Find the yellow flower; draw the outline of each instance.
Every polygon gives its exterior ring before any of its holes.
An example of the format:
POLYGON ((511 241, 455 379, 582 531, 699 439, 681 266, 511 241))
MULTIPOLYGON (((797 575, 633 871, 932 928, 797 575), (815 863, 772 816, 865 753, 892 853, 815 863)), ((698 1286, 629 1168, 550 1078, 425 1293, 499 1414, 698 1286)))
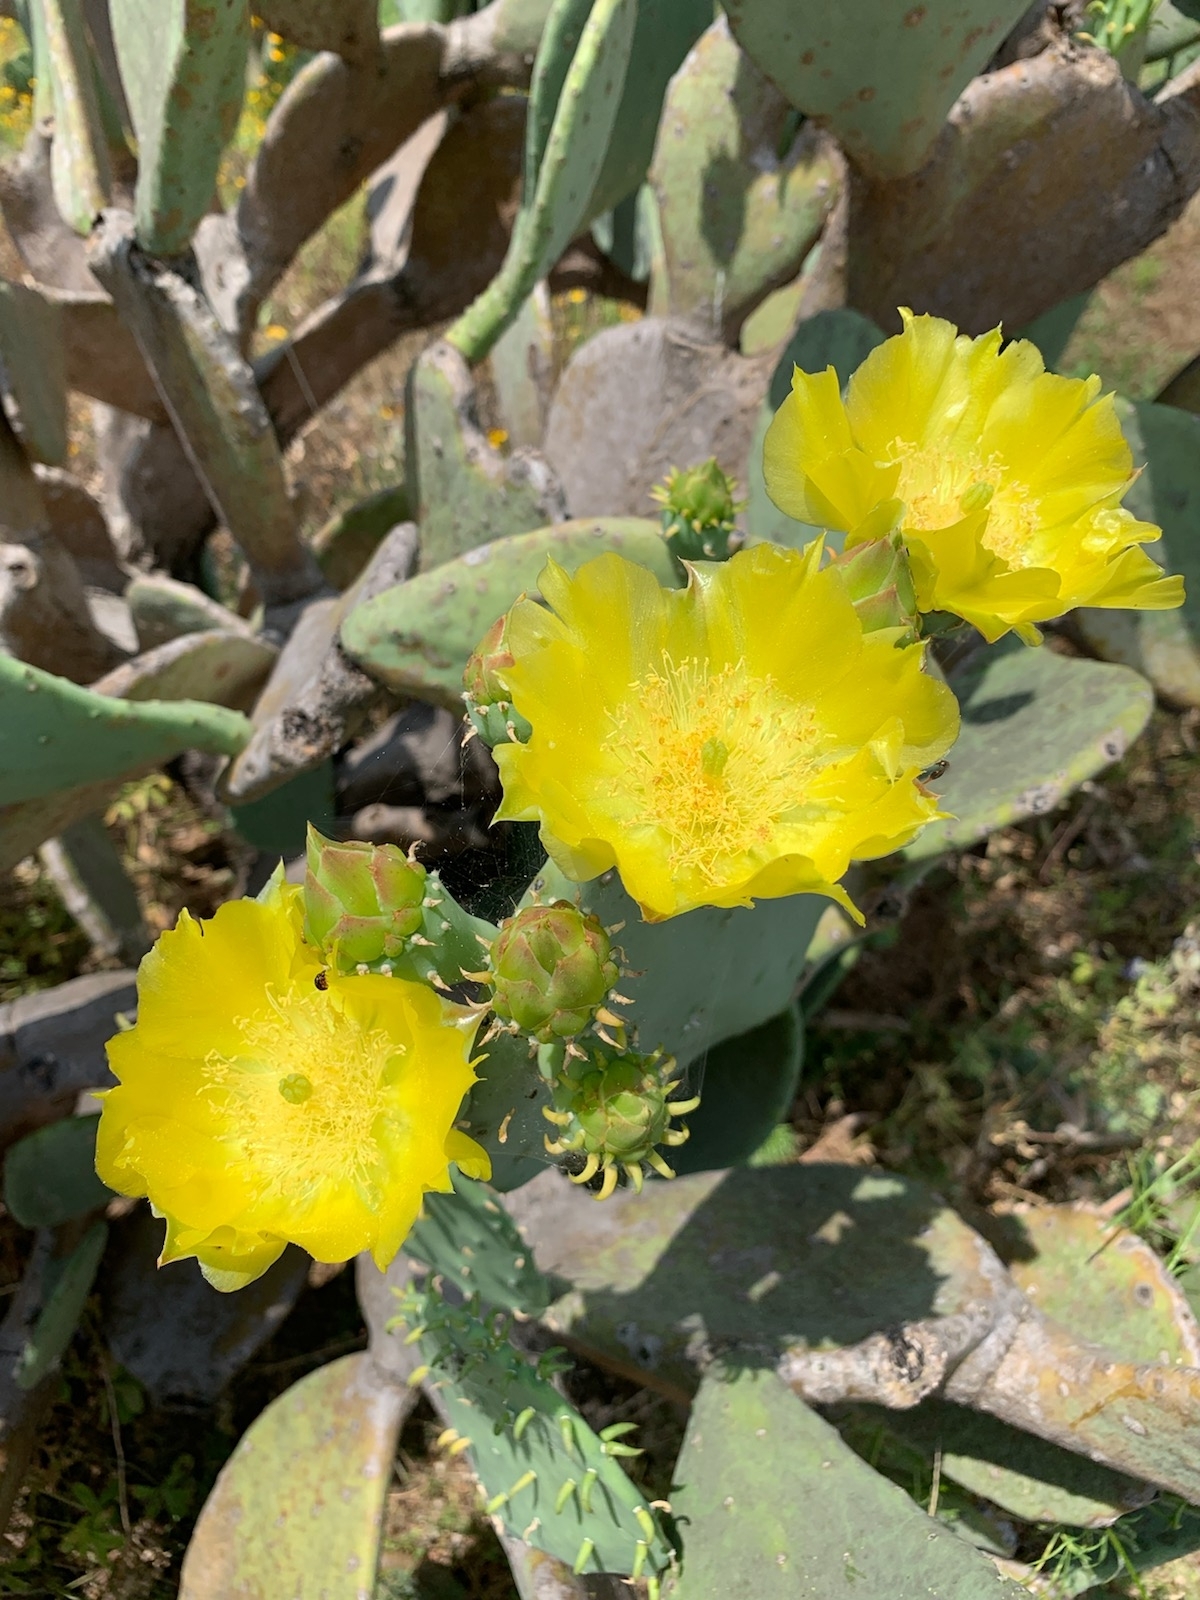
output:
POLYGON ((423 985, 383 976, 322 977, 319 955, 302 941, 302 891, 277 879, 262 899, 229 902, 203 923, 183 912, 175 929, 164 934, 138 970, 138 1022, 108 1043, 109 1062, 120 1085, 105 1095, 97 1142, 97 1171, 114 1190, 148 1198, 168 1225, 161 1264, 195 1255, 205 1276, 219 1289, 235 1289, 263 1274, 291 1240, 325 1262, 342 1261, 367 1248, 382 1268, 394 1257, 418 1214, 424 1191, 450 1191, 450 1161, 471 1176, 489 1176, 486 1152, 452 1125, 474 1076, 469 1056, 478 1013, 451 1004, 423 985))
POLYGON ((800 892, 825 893, 853 910, 838 882, 852 861, 884 855, 910 841, 940 811, 916 776, 951 745, 959 727, 956 702, 948 689, 922 672, 923 646, 897 647, 898 629, 865 635, 838 569, 823 568, 819 540, 802 553, 763 544, 722 563, 692 565, 686 590, 663 589, 651 573, 611 553, 587 563, 572 578, 551 562, 538 582, 549 608, 522 599, 511 612, 505 637, 514 662, 501 673, 516 706, 533 726, 529 741, 495 748, 505 790, 500 818, 539 821, 546 850, 569 877, 586 881, 613 866, 647 918, 657 921, 702 905, 733 906, 800 892))
POLYGON ((1119 426, 1111 395, 1099 396, 1100 379, 1075 380, 1047 374, 1037 348, 1019 339, 1002 350, 1000 329, 974 339, 959 335, 949 322, 903 310, 904 331, 875 348, 852 377, 843 403, 836 374, 794 372, 793 387, 765 436, 764 469, 768 493, 783 512, 817 526, 847 532, 849 545, 877 536, 880 517, 897 514, 911 555, 920 609, 947 611, 973 623, 990 642, 1013 628, 1031 644, 1041 639, 1035 625, 1078 606, 1166 609, 1183 603, 1183 579, 1166 576, 1139 546, 1160 537, 1161 529, 1137 519, 1118 503, 1133 481, 1132 458, 1119 426))

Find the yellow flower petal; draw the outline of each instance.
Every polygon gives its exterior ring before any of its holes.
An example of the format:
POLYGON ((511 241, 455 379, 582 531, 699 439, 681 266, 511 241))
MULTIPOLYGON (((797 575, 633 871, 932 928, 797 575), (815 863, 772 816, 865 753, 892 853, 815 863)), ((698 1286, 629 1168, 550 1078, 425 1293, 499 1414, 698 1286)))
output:
POLYGON ((259 901, 232 902, 203 924, 189 919, 160 940, 140 971, 137 1025, 110 1041, 108 1057, 119 1086, 105 1096, 97 1140, 97 1171, 119 1192, 147 1196, 168 1224, 163 1262, 194 1256, 217 1288, 233 1288, 261 1274, 291 1240, 323 1261, 340 1261, 368 1249, 386 1266, 413 1224, 424 1192, 448 1186, 449 1163, 461 1150, 464 1170, 485 1170, 487 1156, 452 1128, 474 1076, 470 1057, 478 1013, 450 1003, 425 985, 381 976, 315 979, 324 969, 317 952, 302 942, 302 891, 278 880, 259 901))
POLYGON ((1182 604, 1182 582, 1168 579, 1135 545, 1157 538, 1161 531, 1121 510, 1118 503, 1133 481, 1132 459, 1110 396, 1101 396, 1099 378, 1069 379, 1046 373, 1035 346, 1019 340, 1002 349, 999 329, 972 340, 943 320, 904 311, 904 332, 876 347, 853 375, 843 403, 832 372, 794 375, 793 389, 768 429, 764 450, 765 486, 780 509, 807 522, 846 532, 848 547, 873 537, 879 504, 895 496, 903 503, 902 534, 910 548, 920 608, 960 615, 994 641, 1012 628, 1026 638, 1039 637, 1035 625, 1080 605, 1162 608, 1182 604))
POLYGON ((611 553, 587 564, 572 579, 556 569, 539 583, 552 612, 523 600, 512 610, 506 635, 514 663, 503 674, 514 703, 533 728, 528 742, 495 748, 505 790, 499 818, 539 821, 545 847, 564 872, 582 882, 613 865, 648 920, 667 918, 700 905, 737 906, 762 898, 809 891, 846 899, 835 887, 852 860, 886 849, 887 829, 899 845, 939 814, 935 802, 915 781, 918 773, 947 749, 957 733, 957 707, 949 690, 922 672, 923 646, 897 647, 895 633, 864 634, 839 568, 821 568, 818 542, 803 553, 764 545, 739 553, 726 563, 694 565, 687 590, 664 590, 650 574, 611 553))

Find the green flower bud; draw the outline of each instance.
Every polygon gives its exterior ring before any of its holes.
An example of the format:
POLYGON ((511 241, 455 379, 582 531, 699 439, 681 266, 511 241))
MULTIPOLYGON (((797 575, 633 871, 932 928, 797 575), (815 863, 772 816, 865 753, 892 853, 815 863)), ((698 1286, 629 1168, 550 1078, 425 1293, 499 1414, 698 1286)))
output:
POLYGON ((735 482, 721 470, 714 457, 706 462, 685 470, 672 469, 665 483, 651 490, 651 496, 661 507, 662 532, 673 553, 681 560, 726 560, 739 546, 742 538, 735 530, 736 515, 746 503, 734 501, 735 482))
POLYGON ((305 917, 304 936, 342 972, 354 972, 359 965, 377 966, 403 955, 409 939, 422 928, 426 870, 407 858, 397 846, 355 842, 338 843, 325 838, 310 825, 307 842, 307 869, 304 886, 305 917))
POLYGON ((891 507, 899 514, 903 509, 899 501, 883 502, 876 510, 881 512, 881 535, 856 544, 832 562, 843 574, 850 597, 866 633, 886 628, 914 629, 918 621, 916 594, 907 550, 897 533, 882 525, 888 522, 891 507))
POLYGON ((571 1171, 572 1182, 585 1183, 602 1174, 598 1198, 605 1199, 614 1191, 621 1170, 640 1191, 646 1164, 668 1179, 675 1175, 658 1151, 658 1145, 677 1146, 685 1142, 688 1130, 671 1126, 674 1118, 697 1108, 699 1098, 672 1102, 669 1097, 679 1084, 671 1076, 676 1062, 660 1052, 646 1056, 631 1052, 623 1054, 599 1043, 589 1042, 587 1049, 567 1058, 553 1085, 553 1105, 544 1109, 544 1115, 559 1131, 556 1137, 546 1136, 546 1149, 552 1155, 568 1157, 577 1170, 571 1171))
POLYGON ((598 919, 561 900, 549 905, 527 907, 503 924, 491 950, 492 1007, 497 1016, 543 1043, 577 1035, 585 1029, 606 1000, 619 975, 608 935, 598 919))
POLYGON ((505 636, 508 618, 506 613, 494 623, 468 661, 464 674, 464 696, 468 719, 477 734, 491 747, 508 742, 526 742, 532 730, 530 723, 512 706, 503 677, 504 668, 513 666, 513 658, 506 645, 505 636))

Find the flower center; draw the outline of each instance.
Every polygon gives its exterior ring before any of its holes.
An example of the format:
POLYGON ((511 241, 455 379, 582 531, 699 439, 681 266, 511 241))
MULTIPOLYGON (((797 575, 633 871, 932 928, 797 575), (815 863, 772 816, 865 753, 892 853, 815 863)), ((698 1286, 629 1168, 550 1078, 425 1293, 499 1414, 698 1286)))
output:
POLYGON ((665 656, 662 667, 631 686, 630 696, 616 714, 605 745, 620 751, 626 770, 626 791, 634 800, 633 826, 653 826, 665 834, 672 873, 695 872, 710 883, 721 882, 733 858, 769 844, 780 818, 803 802, 805 785, 817 765, 814 752, 817 735, 813 711, 786 698, 768 678, 752 678, 741 661, 713 672, 693 659, 676 664, 665 656))
POLYGON ((378 1137, 380 1118, 395 1115, 387 1070, 404 1048, 385 1033, 348 1021, 328 995, 299 982, 280 995, 268 992, 269 1006, 237 1023, 246 1044, 236 1056, 210 1055, 207 1064, 212 1083, 234 1107, 244 1154, 266 1189, 286 1193, 302 1204, 330 1183, 350 1182, 371 1209, 382 1203, 386 1169, 378 1137))
POLYGON ((1031 542, 1039 527, 1038 509, 1026 486, 1015 480, 997 453, 985 459, 976 451, 953 451, 937 444, 922 448, 898 438, 890 446, 890 460, 901 463, 897 496, 907 504, 906 524, 914 529, 939 530, 986 506, 989 514, 980 539, 983 545, 1012 568, 1030 565, 1036 559, 1031 542))

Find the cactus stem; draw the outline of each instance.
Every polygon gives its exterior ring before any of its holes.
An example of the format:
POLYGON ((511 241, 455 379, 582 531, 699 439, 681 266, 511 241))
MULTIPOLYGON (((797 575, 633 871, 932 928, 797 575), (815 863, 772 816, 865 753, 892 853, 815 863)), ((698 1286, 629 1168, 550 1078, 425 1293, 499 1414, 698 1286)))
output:
POLYGON ((536 1414, 535 1407, 526 1407, 517 1417, 514 1423, 513 1432, 515 1440, 520 1441, 529 1423, 536 1414))
POLYGON ((664 1160, 658 1151, 651 1151, 646 1158, 649 1165, 664 1178, 671 1179, 675 1178, 675 1172, 664 1160))
POLYGON ((593 1539, 583 1538, 573 1568, 573 1574, 581 1575, 592 1556, 595 1547, 593 1539))
POLYGON ((569 1499, 576 1489, 577 1485, 575 1478, 568 1478, 561 1486, 556 1497, 554 1505, 555 1512, 560 1514, 569 1499))
POLYGON ((585 1472, 580 1485, 580 1501, 585 1515, 591 1515, 592 1511, 591 1496, 593 1487, 598 1477, 597 1469, 589 1467, 585 1472))

